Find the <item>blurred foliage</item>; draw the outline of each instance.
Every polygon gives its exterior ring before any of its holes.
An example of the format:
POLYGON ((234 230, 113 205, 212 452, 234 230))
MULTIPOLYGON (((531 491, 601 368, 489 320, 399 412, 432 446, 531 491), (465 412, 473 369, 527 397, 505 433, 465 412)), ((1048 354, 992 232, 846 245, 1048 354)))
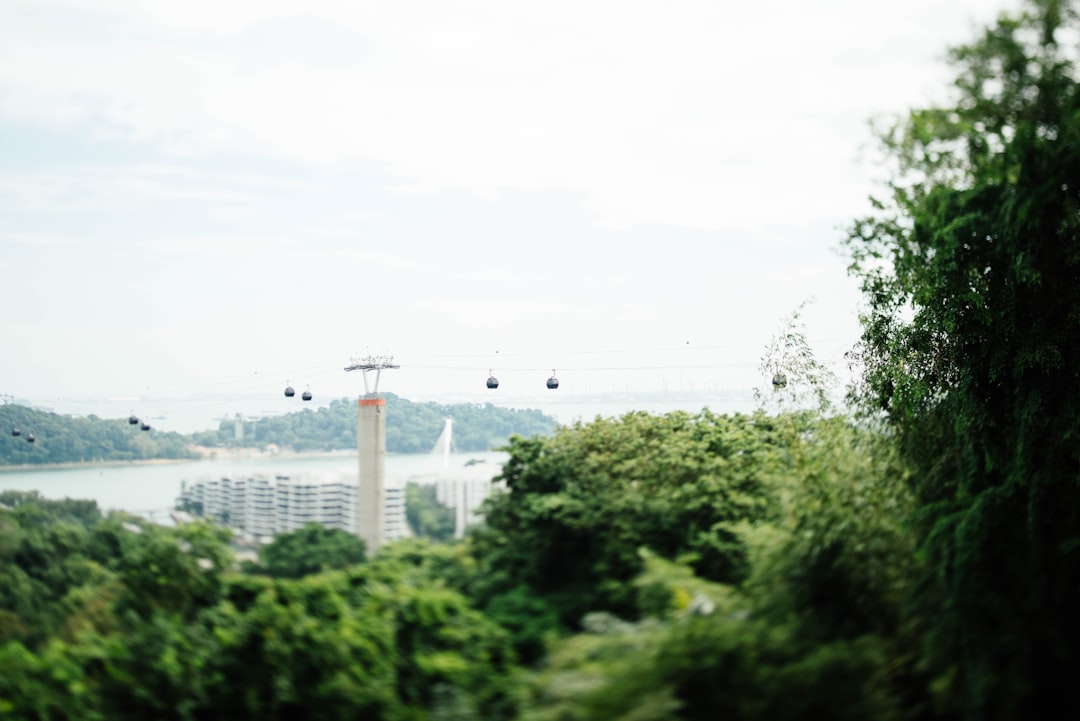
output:
MULTIPOLYGON (((905 600, 919 568, 913 544, 903 524, 913 504, 902 467, 888 440, 843 419, 796 413, 778 417, 697 415, 692 437, 712 439, 711 456, 729 440, 740 463, 720 471, 698 463, 675 432, 673 448, 700 476, 666 467, 658 475, 672 484, 644 484, 650 497, 680 490, 702 495, 711 473, 742 482, 741 489, 754 488, 756 500, 730 516, 720 515, 730 508, 714 496, 709 502, 732 540, 721 547, 740 562, 702 564, 702 549, 691 547, 693 519, 656 512, 666 504, 651 505, 641 516, 670 520, 669 534, 683 533, 680 542, 665 546, 649 542, 665 536, 649 526, 595 529, 591 543, 626 543, 637 559, 613 596, 597 564, 590 565, 595 583, 574 588, 587 601, 567 606, 558 576, 574 578, 576 564, 593 562, 588 552, 550 559, 552 579, 534 574, 548 546, 538 546, 540 531, 555 535, 548 524, 559 517, 536 496, 557 497, 594 472, 588 458, 637 462, 650 455, 640 448, 608 456, 594 444, 572 463, 548 465, 542 455, 579 449, 582 439, 560 446, 563 435, 604 433, 608 444, 619 435, 606 425, 676 424, 685 431, 686 415, 654 419, 631 416, 559 432, 547 450, 530 444, 516 448, 529 465, 489 511, 516 505, 545 512, 513 514, 514 523, 477 533, 482 562, 516 580, 524 576, 532 584, 496 594, 484 607, 494 619, 509 616, 496 602, 508 598, 546 602, 559 611, 587 609, 579 618, 554 617, 542 634, 530 628, 527 640, 544 639, 541 665, 532 678, 524 719, 718 719, 919 718, 929 712, 929 680, 912 654, 920 639, 906 617, 905 600)), ((590 499, 599 512, 616 501, 594 489, 590 499)), ((490 572, 478 585, 490 593, 490 572)), ((612 523, 625 523, 626 513, 614 513, 612 523)), ((509 619, 543 616, 525 611, 509 619)), ((507 473, 516 463, 513 449, 507 473)))
POLYGON ((811 409, 826 415, 834 412, 838 380, 830 368, 816 358, 807 338, 807 330, 802 316, 811 301, 805 301, 784 319, 765 349, 758 368, 766 385, 755 389, 754 396, 758 409, 771 415, 780 415, 801 410, 811 409))
POLYGON ((635 616, 633 592, 628 582, 643 568, 637 550, 643 545, 666 557, 690 556, 696 572, 715 581, 737 582, 748 574, 747 548, 736 532, 737 523, 762 521, 778 513, 777 499, 769 479, 786 463, 775 419, 764 416, 718 416, 704 410, 696 415, 680 412, 657 416, 641 412, 562 429, 552 437, 512 438, 508 448, 510 456, 499 479, 506 483, 506 493, 496 494, 485 503, 485 524, 472 535, 473 548, 485 570, 482 596, 489 604, 504 595, 525 593, 551 606, 563 627, 574 628, 586 612, 603 610, 627 617, 635 616))
POLYGON ((298 578, 330 570, 346 568, 364 562, 366 555, 366 547, 363 539, 340 529, 325 527, 312 521, 299 530, 277 534, 272 541, 258 549, 259 564, 247 570, 279 578, 298 578))
POLYGON ((676 616, 630 623, 603 615, 587 616, 584 632, 557 644, 544 669, 535 676, 533 689, 522 718, 531 721, 625 719, 656 721, 678 718, 704 721, 721 718, 756 719, 888 719, 898 717, 885 677, 878 672, 886 663, 887 646, 871 637, 806 645, 794 627, 770 624, 753 616, 720 587, 714 594, 720 601, 700 601, 676 616))
POLYGON ((453 538, 455 531, 455 510, 437 501, 437 488, 431 484, 421 484, 411 481, 406 484, 405 493, 406 516, 409 525, 415 535, 439 541, 447 541, 453 538))
POLYGON ((881 142, 893 173, 874 213, 852 225, 847 243, 868 304, 861 346, 854 357, 866 370, 854 398, 895 437, 911 472, 922 551, 929 563, 915 600, 929 630, 928 651, 941 704, 971 719, 1031 717, 1074 703, 1071 690, 1080 638, 1077 604, 1080 599, 1080 324, 1080 86, 1077 81, 1078 5, 1068 0, 1028 0, 1019 13, 1002 17, 968 45, 952 49, 949 58, 956 73, 952 99, 943 106, 917 109, 882 127, 881 142))
MULTIPOLYGON (((226 533, 202 522, 166 529, 117 513, 101 519, 77 502, 43 500, 34 494, 7 494, 0 515, 0 630, 0 715, 10 719, 240 719, 333 718, 435 719, 456 709, 478 719, 509 719, 516 711, 522 682, 507 632, 479 612, 438 575, 469 562, 455 552, 411 540, 372 561, 289 580, 236 572, 226 533)), ((316 551, 337 550, 340 539, 318 537, 316 551)), ((296 549, 310 534, 307 528, 281 544, 296 549)))
POLYGON ((726 714, 742 718, 917 718, 927 704, 912 701, 928 682, 911 659, 918 628, 905 623, 902 601, 918 564, 902 523, 912 501, 889 441, 842 419, 797 412, 780 416, 721 416, 703 413, 636 414, 563 428, 551 438, 513 438, 503 476, 508 488, 488 501, 489 521, 463 542, 441 543, 419 538, 387 544, 373 560, 355 552, 358 539, 314 527, 283 535, 262 550, 261 564, 237 572, 226 531, 199 522, 170 530, 116 513, 102 518, 93 504, 8 491, 0 511, 0 711, 21 718, 283 719, 288 717, 415 719, 704 719, 726 714))

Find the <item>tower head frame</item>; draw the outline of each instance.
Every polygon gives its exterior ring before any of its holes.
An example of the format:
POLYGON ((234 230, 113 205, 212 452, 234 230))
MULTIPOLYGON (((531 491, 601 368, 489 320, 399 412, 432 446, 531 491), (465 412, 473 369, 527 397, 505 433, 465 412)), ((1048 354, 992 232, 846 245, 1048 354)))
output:
POLYGON ((382 369, 395 369, 401 367, 394 362, 393 356, 383 355, 370 355, 362 358, 351 358, 349 364, 344 368, 345 372, 358 370, 362 371, 366 395, 378 394, 378 387, 382 369), (374 383, 369 386, 368 377, 368 371, 375 371, 374 383))

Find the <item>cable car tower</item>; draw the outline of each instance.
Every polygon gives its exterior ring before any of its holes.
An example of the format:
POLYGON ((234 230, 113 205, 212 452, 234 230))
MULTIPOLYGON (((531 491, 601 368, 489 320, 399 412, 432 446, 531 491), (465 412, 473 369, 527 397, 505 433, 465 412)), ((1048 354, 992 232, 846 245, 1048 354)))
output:
POLYGON ((394 361, 393 356, 367 356, 360 359, 354 358, 350 359, 350 364, 343 369, 347 372, 358 370, 362 371, 365 388, 365 396, 373 396, 378 395, 378 386, 382 370, 401 368, 394 361), (373 385, 369 387, 367 373, 372 370, 376 372, 373 385))
POLYGON ((353 358, 345 368, 346 372, 360 370, 364 376, 365 394, 358 399, 358 478, 356 512, 356 533, 364 540, 369 557, 375 555, 385 539, 386 496, 385 482, 386 428, 386 400, 377 391, 382 370, 400 367, 393 362, 393 356, 368 356, 360 359, 353 358), (374 384, 368 384, 368 371, 375 371, 374 384))

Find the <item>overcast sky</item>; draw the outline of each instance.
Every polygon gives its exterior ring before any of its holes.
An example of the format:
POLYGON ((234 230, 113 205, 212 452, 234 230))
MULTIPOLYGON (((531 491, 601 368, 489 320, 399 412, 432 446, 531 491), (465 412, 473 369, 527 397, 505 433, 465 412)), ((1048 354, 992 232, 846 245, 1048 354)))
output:
POLYGON ((858 336, 859 298, 838 248, 846 224, 865 211, 880 171, 873 163, 868 119, 945 98, 949 74, 942 61, 946 47, 963 41, 1013 3, 996 0, 860 0, 517 2, 295 0, 0 0, 0 337, 0 392, 40 406, 120 417, 137 403, 165 416, 185 403, 210 417, 239 411, 241 399, 266 396, 266 409, 287 410, 281 391, 287 381, 323 401, 364 392, 362 378, 342 370, 352 356, 392 353, 402 368, 384 374, 380 388, 413 399, 494 400, 482 385, 490 367, 502 380, 501 398, 535 392, 556 369, 564 397, 609 391, 746 389, 755 385, 762 350, 785 316, 806 300, 806 331, 822 360, 837 363, 858 336))

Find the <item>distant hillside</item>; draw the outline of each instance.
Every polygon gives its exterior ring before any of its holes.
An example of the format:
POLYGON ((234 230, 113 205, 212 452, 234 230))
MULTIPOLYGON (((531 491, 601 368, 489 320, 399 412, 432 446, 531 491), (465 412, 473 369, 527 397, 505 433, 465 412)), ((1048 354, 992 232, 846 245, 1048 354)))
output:
POLYGON ((190 437, 174 432, 142 431, 140 425, 130 425, 127 419, 102 419, 96 416, 76 417, 41 411, 17 404, 2 404, 0 408, 0 465, 43 464, 75 462, 125 461, 147 459, 177 459, 198 457, 190 448, 190 437), (28 442, 32 433, 35 442, 28 442), (12 435, 15 430, 20 431, 18 436, 12 435))
MULTIPOLYGON (((506 409, 487 404, 459 404, 415 403, 387 393, 387 451, 395 453, 414 453, 431 451, 441 432, 447 417, 453 418, 453 448, 459 452, 484 451, 505 444, 511 435, 529 436, 550 434, 559 425, 555 419, 537 410, 506 409)), ((299 451, 334 450, 356 448, 358 413, 355 399, 344 398, 330 402, 329 407, 295 412, 280 416, 245 420, 242 439, 237 440, 235 420, 223 420, 217 430, 193 434, 192 439, 196 444, 213 447, 263 447, 271 443, 299 451)))
MULTIPOLYGON (((102 419, 96 416, 78 417, 55 414, 15 404, 0 405, 0 466, 78 462, 101 462, 152 459, 179 459, 200 457, 190 446, 262 448, 270 444, 299 451, 324 451, 356 448, 358 418, 355 400, 345 398, 333 401, 328 408, 309 409, 280 416, 246 420, 242 438, 237 440, 235 420, 223 420, 218 428, 188 435, 154 430, 142 431, 139 425, 130 425, 127 419, 102 419), (28 442, 31 432, 36 440, 28 442)), ((505 409, 488 404, 457 404, 415 403, 387 393, 387 451, 395 453, 430 452, 438 439, 447 417, 453 417, 453 448, 460 452, 485 451, 505 444, 511 435, 549 435, 559 425, 555 419, 536 410, 505 409)))

